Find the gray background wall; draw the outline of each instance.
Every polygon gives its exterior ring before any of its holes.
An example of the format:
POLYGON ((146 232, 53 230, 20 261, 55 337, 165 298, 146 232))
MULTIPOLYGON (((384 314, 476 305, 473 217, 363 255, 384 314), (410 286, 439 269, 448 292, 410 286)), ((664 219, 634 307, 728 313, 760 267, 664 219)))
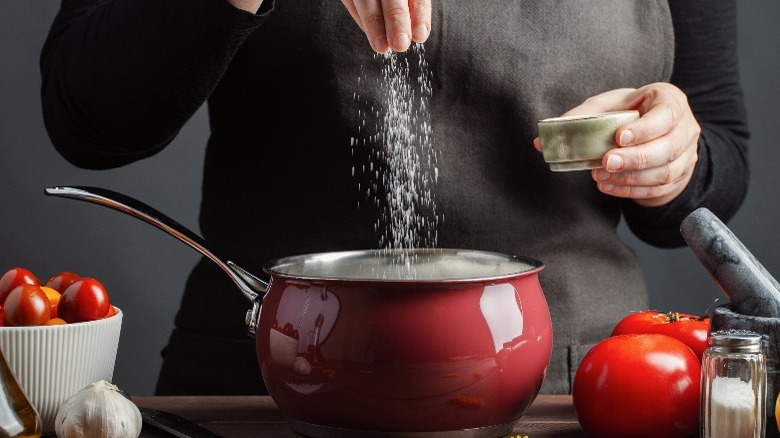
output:
MULTIPOLYGON (((143 200, 197 231, 197 214, 205 139, 207 135, 206 114, 202 108, 187 125, 173 144, 157 156, 121 169, 97 172, 76 169, 66 163, 53 151, 42 123, 39 94, 40 78, 37 61, 47 31, 59 5, 59 0, 0 0, 0 203, 0 272, 15 266, 26 266, 44 279, 64 269, 104 280, 115 303, 126 311, 113 381, 132 394, 152 394, 160 362, 159 352, 165 344, 187 275, 199 256, 191 249, 145 224, 107 209, 43 196, 43 188, 52 185, 94 185, 119 190, 143 200)), ((750 159, 753 175, 750 190, 744 205, 729 226, 771 273, 780 278, 780 238, 776 232, 780 217, 780 173, 776 170, 780 159, 780 141, 777 136, 780 95, 780 2, 773 0, 740 1, 739 28, 740 67, 753 134, 750 159)), ((622 226, 621 231, 640 256, 646 269, 654 308, 699 313, 723 295, 688 248, 662 251, 637 241, 622 226)))

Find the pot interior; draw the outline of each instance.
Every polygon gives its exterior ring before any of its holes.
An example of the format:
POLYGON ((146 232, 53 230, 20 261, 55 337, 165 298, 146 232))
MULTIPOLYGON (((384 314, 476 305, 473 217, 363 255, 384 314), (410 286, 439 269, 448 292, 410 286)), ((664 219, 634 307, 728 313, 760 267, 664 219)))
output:
POLYGON ((268 274, 311 280, 382 281, 397 282, 461 282, 499 279, 537 272, 543 268, 543 264, 538 260, 499 253, 471 250, 449 249, 378 249, 374 250, 332 252, 295 256, 274 260, 265 265, 265 270, 268 274))

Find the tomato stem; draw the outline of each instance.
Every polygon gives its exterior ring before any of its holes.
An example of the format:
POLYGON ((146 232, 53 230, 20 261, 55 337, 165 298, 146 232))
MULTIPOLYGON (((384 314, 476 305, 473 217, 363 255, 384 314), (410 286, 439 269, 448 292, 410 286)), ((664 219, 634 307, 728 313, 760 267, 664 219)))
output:
POLYGON ((703 321, 709 318, 710 318, 710 316, 711 312, 719 300, 719 298, 715 298, 715 299, 711 305, 705 310, 705 313, 698 318, 699 321, 703 321))

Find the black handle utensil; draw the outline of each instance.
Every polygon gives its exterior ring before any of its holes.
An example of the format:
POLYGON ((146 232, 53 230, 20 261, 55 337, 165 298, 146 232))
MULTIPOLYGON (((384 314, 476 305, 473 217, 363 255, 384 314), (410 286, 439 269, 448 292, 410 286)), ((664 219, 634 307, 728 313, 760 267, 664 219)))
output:
POLYGON ((144 407, 139 407, 144 422, 181 438, 220 438, 220 436, 200 426, 189 420, 174 414, 144 407))

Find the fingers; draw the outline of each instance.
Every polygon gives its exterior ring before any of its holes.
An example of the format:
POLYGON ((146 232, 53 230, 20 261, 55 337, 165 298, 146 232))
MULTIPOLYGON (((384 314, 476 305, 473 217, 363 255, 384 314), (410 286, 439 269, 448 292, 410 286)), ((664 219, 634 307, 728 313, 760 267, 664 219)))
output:
POLYGON ((640 95, 635 98, 639 101, 638 107, 642 117, 623 126, 616 132, 616 139, 619 146, 627 146, 645 143, 655 139, 673 130, 680 122, 686 110, 690 111, 687 107, 687 100, 677 88, 678 93, 673 92, 671 88, 663 91, 657 88, 650 88, 640 91, 640 95))
POLYGON ((372 48, 379 53, 386 53, 390 50, 406 51, 411 43, 412 30, 408 0, 352 0, 359 19, 360 27, 365 33, 372 48))
POLYGON ((353 19, 364 32, 366 31, 363 28, 362 21, 358 13, 355 5, 353 0, 342 0, 343 5, 345 6, 353 19))
POLYGON ((412 32, 412 40, 419 43, 424 43, 430 34, 431 26, 431 15, 432 7, 431 0, 410 0, 409 5, 411 18, 412 32))
POLYGON ((604 168, 592 170, 592 176, 601 192, 614 196, 633 199, 641 205, 652 206, 659 206, 671 201, 684 190, 692 176, 698 156, 697 146, 698 134, 693 136, 685 132, 698 132, 698 130, 679 127, 668 134, 640 145, 614 149, 606 154, 602 163, 604 168))
MULTIPOLYGON (((628 143, 623 144, 618 148, 613 149, 606 154, 602 161, 603 168, 607 171, 612 172, 642 170, 662 166, 680 158, 683 153, 688 151, 694 140, 692 136, 678 132, 656 139, 642 143, 635 146, 632 144, 640 141, 635 139, 628 143)), ((626 128, 620 136, 621 141, 625 141, 626 133, 632 132, 626 128)))
POLYGON ((542 152, 542 148, 541 141, 539 137, 535 137, 533 141, 533 144, 535 148, 538 152, 542 152))
POLYGON ((400 51, 407 51, 412 41, 421 42, 426 41, 430 33, 431 25, 431 0, 342 0, 349 13, 366 35, 373 50, 379 53, 386 53, 391 50, 400 51))
POLYGON ((562 116, 569 116, 591 114, 618 110, 633 109, 630 104, 635 98, 636 89, 625 88, 621 89, 616 89, 605 92, 587 99, 579 105, 562 114, 562 116))
POLYGON ((379 53, 387 53, 390 49, 389 43, 386 32, 384 16, 382 6, 380 0, 353 0, 354 7, 359 19, 359 25, 366 35, 373 50, 379 53))
MULTIPOLYGON (((621 185, 607 181, 600 181, 597 174, 598 170, 594 170, 593 174, 599 190, 604 193, 612 196, 632 199, 639 204, 644 206, 651 207, 660 206, 672 201, 684 191, 692 177, 692 168, 685 171, 676 179, 667 184, 663 184, 651 183, 647 185, 621 185)), ((672 173, 672 169, 658 169, 654 172, 646 172, 643 177, 637 176, 637 180, 651 181, 655 175, 663 181, 672 173)))
MULTIPOLYGON (((650 165, 644 168, 640 169, 626 165, 623 171, 611 171, 606 169, 607 165, 603 168, 593 170, 593 179, 599 183, 610 184, 614 186, 651 186, 656 185, 660 186, 672 184, 678 180, 684 177, 685 173, 691 171, 697 157, 696 151, 691 149, 686 149, 682 155, 672 160, 647 160, 659 163, 656 165, 650 165)), ((619 157, 613 153, 611 157, 607 157, 605 161, 610 161, 610 158, 619 157)))
POLYGON ((412 41, 412 31, 411 18, 408 0, 381 0, 382 11, 383 13, 386 38, 391 49, 397 51, 403 51, 407 50, 412 41))
POLYGON ((592 176, 601 192, 614 196, 629 198, 644 206, 657 206, 670 202, 684 190, 692 176, 698 156, 698 141, 701 129, 692 112, 682 91, 670 84, 649 84, 630 93, 626 90, 604 93, 588 100, 572 111, 592 111, 595 107, 600 111, 634 107, 640 111, 641 117, 620 127, 616 133, 616 140, 619 146, 605 154, 602 163, 603 168, 592 170, 592 176))
POLYGON ((619 147, 608 152, 603 159, 604 169, 610 172, 635 171, 659 167, 680 159, 686 152, 689 157, 695 154, 700 131, 700 127, 687 104, 687 100, 679 100, 679 96, 668 95, 644 100, 642 106, 648 106, 647 110, 640 107, 641 117, 620 127, 615 134, 619 147))

